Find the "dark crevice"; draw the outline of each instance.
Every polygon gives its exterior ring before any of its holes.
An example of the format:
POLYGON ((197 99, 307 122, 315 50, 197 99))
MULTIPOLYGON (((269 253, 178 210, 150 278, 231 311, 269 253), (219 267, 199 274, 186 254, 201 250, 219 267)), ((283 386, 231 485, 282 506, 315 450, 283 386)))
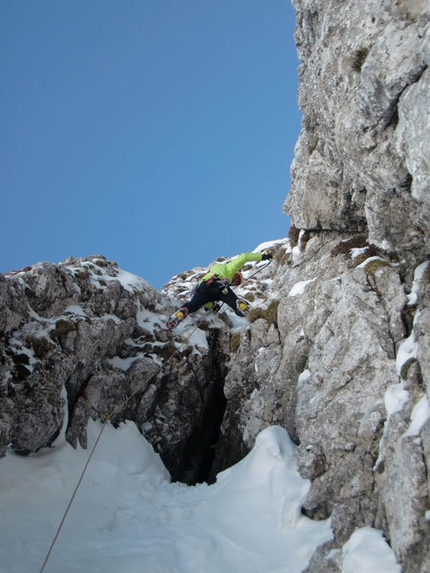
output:
POLYGON ((396 102, 396 105, 391 107, 388 111, 384 121, 383 128, 386 129, 390 126, 394 130, 397 126, 399 121, 399 117, 398 106, 396 102))
POLYGON ((210 481, 209 477, 215 456, 216 448, 226 407, 226 400, 223 390, 223 380, 218 380, 213 385, 208 399, 206 404, 201 423, 196 427, 187 441, 184 451, 181 464, 181 468, 176 477, 176 481, 191 485, 210 481))
POLYGON ((401 98, 406 89, 412 85, 418 82, 421 78, 428 66, 424 65, 417 73, 415 77, 412 81, 403 87, 392 101, 390 106, 384 114, 382 118, 382 128, 386 129, 389 127, 393 129, 397 127, 399 119, 398 105, 401 98))

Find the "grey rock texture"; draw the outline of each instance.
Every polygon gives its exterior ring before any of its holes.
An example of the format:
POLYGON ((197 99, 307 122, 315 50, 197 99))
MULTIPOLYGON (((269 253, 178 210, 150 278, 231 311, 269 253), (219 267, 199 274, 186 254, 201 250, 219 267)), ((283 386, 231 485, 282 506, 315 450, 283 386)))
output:
POLYGON ((339 553, 334 561, 332 550, 339 550, 356 528, 368 525, 383 529, 405 571, 427 571, 430 563, 429 493, 428 468, 430 444, 429 440, 428 369, 423 375, 430 352, 428 341, 428 298, 430 267, 423 263, 412 284, 404 279, 410 274, 404 266, 365 242, 363 237, 324 232, 314 234, 294 248, 289 260, 285 261, 285 246, 279 248, 277 257, 284 261, 273 270, 269 305, 278 302, 276 314, 254 319, 243 330, 225 381, 227 405, 213 469, 214 473, 237 460, 251 448, 259 431, 268 425, 278 424, 286 428, 297 444, 296 460, 301 476, 311 480, 311 487, 302 511, 313 519, 331 518, 335 541, 314 557, 308 571, 338 571, 339 553))
POLYGON ((298 228, 355 231, 367 230, 369 241, 387 250, 402 250, 416 260, 428 255, 428 232, 430 169, 428 150, 430 127, 428 119, 429 88, 429 6, 427 0, 367 2, 365 10, 359 0, 341 1, 293 0, 297 16, 296 40, 300 62, 299 104, 303 114, 302 131, 297 143, 292 168, 293 184, 284 207, 298 228))
POLYGON ((215 401, 222 401, 223 360, 219 364, 217 352, 209 352, 205 336, 210 340, 211 348, 216 349, 222 337, 224 323, 220 320, 217 329, 198 330, 204 340, 203 347, 168 338, 163 322, 174 307, 173 301, 158 292, 142 279, 123 271, 100 255, 83 259, 69 259, 57 265, 42 263, 27 269, 0 277, 1 320, 0 361, 0 452, 3 456, 9 444, 17 453, 28 454, 52 445, 61 432, 65 432, 69 442, 76 447, 78 443, 86 447, 86 425, 90 416, 117 424, 126 419, 133 419, 163 458, 175 479, 197 480, 196 470, 186 468, 193 456, 203 455, 207 444, 200 451, 195 436, 201 432, 203 421, 208 432, 205 410, 215 401))
MULTIPOLYGON (((428 294, 429 223, 430 179, 429 142, 429 3, 425 1, 372 2, 364 4, 357 1, 293 1, 297 16, 296 40, 300 62, 299 104, 304 117, 292 167, 293 186, 283 208, 293 219, 295 243, 301 234, 291 270, 279 281, 278 325, 283 348, 288 399, 284 423, 298 443, 297 460, 301 473, 313 480, 304 511, 317 519, 331 515, 336 547, 348 537, 355 526, 370 524, 383 529, 406 573, 430 571, 428 460, 429 333, 428 294)), ((326 547, 312 561, 309 571, 338 570, 338 564, 329 565, 326 547)))

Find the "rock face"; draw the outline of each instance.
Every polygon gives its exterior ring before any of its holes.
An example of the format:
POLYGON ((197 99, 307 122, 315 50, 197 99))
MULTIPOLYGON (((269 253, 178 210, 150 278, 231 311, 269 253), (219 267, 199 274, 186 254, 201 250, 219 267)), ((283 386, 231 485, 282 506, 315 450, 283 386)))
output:
POLYGON ((299 105, 303 113, 303 128, 296 146, 295 157, 292 168, 293 182, 285 207, 297 227, 317 230, 366 231, 369 241, 389 251, 402 251, 414 258, 428 255, 428 237, 430 168, 428 150, 430 127, 428 119, 430 38, 428 23, 430 9, 427 0, 370 1, 366 3, 366 11, 359 0, 340 1, 294 0, 297 17, 296 40, 300 61, 299 105))
POLYGON ((332 562, 333 551, 346 542, 356 527, 368 525, 383 529, 405 571, 427 571, 430 563, 429 547, 430 531, 428 517, 429 498, 428 467, 429 436, 428 371, 419 357, 429 356, 428 335, 429 329, 427 292, 429 288, 430 270, 426 263, 419 268, 413 285, 406 283, 403 267, 382 253, 375 255, 375 247, 359 246, 360 237, 333 236, 333 233, 318 233, 293 251, 290 263, 278 268, 273 281, 272 294, 279 302, 275 323, 260 318, 246 327, 225 383, 227 405, 214 472, 225 464, 225 454, 233 447, 229 463, 233 462, 251 447, 258 432, 269 424, 279 424, 286 428, 298 446, 296 457, 300 475, 311 480, 311 488, 303 508, 304 513, 314 519, 331 518, 335 541, 314 558, 310 571, 339 571, 332 562))
POLYGON ((1 323, 1 339, 0 452, 3 456, 9 443, 16 452, 27 454, 52 444, 63 429, 70 444, 86 446, 86 425, 90 415, 103 420, 107 418, 115 425, 126 419, 133 419, 162 456, 174 479, 194 482, 200 479, 201 463, 198 468, 193 460, 207 454, 208 444, 221 421, 215 417, 209 421, 205 410, 216 405, 218 418, 223 412, 222 381, 225 375, 224 364, 216 350, 226 328, 220 319, 217 328, 211 330, 208 324, 200 325, 208 331, 197 329, 195 345, 169 339, 162 321, 174 308, 171 300, 158 292, 142 279, 123 271, 102 256, 83 259, 70 259, 58 265, 42 263, 23 271, 0 277, 1 323), (198 442, 195 436, 204 432, 208 435, 198 442), (201 346, 197 333, 201 333, 201 346))
MULTIPOLYGON (((430 7, 427 1, 369 2, 364 13, 362 2, 292 0, 297 14, 296 40, 300 61, 299 103, 304 118, 292 168, 293 184, 283 209, 291 215, 297 242, 300 228, 302 247, 298 247, 290 271, 279 280, 278 330, 283 344, 280 372, 287 390, 284 423, 299 445, 297 457, 302 474, 313 480, 304 511, 317 519, 330 514, 337 544, 350 535, 352 527, 368 523, 383 529, 406 573, 430 570, 428 509, 429 505, 428 334, 430 327, 428 310, 430 170, 428 143, 430 139, 429 90, 430 7)), ((329 549, 323 548, 313 561, 310 571, 336 571, 336 564, 323 559, 329 549)))
POLYGON ((86 445, 86 426, 89 416, 116 424, 126 419, 133 420, 164 460, 173 478, 188 483, 210 479, 248 453, 260 431, 273 423, 285 427, 297 445, 296 460, 301 475, 312 483, 302 511, 313 520, 331 518, 333 541, 317 549, 306 573, 341 573, 344 545, 357 528, 370 525, 383 531, 405 573, 427 573, 430 569, 430 273, 428 236, 430 219, 429 10, 426 0, 371 1, 363 12, 363 2, 293 0, 297 15, 296 39, 301 63, 299 101, 304 120, 292 167, 293 185, 284 207, 293 220, 289 238, 271 243, 276 258, 268 267, 261 263, 244 270, 247 280, 237 291, 254 306, 247 320, 238 318, 225 307, 217 314, 200 311, 185 321, 171 338, 163 327, 168 314, 188 297, 203 269, 194 269, 172 279, 160 292, 101 256, 67 260, 57 265, 45 263, 0 277, 0 455, 9 447, 25 455, 53 445, 62 431, 73 445, 86 445))

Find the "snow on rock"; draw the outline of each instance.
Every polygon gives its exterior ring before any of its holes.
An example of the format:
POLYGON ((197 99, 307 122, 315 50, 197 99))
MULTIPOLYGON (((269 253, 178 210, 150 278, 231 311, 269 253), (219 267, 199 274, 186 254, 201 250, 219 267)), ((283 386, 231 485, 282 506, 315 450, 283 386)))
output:
POLYGON ((299 282, 294 285, 289 292, 288 296, 290 297, 294 297, 303 294, 304 291, 308 284, 312 283, 315 279, 314 277, 313 279, 302 281, 299 282))
POLYGON ((64 310, 64 314, 70 314, 86 318, 86 314, 81 305, 71 305, 64 310))
POLYGON ((413 331, 410 336, 402 342, 398 350, 396 360, 396 365, 397 371, 400 377, 402 374, 402 369, 405 364, 411 360, 416 359, 417 353, 417 345, 415 335, 413 331))
POLYGON ((137 290, 152 289, 151 285, 144 279, 134 274, 124 270, 118 268, 118 274, 116 278, 126 290, 133 293, 137 290))
POLYGON ((420 282, 425 272, 429 265, 429 261, 425 261, 425 262, 421 264, 415 269, 413 282, 411 292, 408 296, 408 302, 409 306, 415 306, 417 303, 420 282))
POLYGON ((369 527, 364 527, 355 531, 342 549, 344 557, 342 573, 401 573, 401 567, 397 563, 394 554, 386 542, 383 538, 383 532, 369 527))
POLYGON ((390 386, 386 391, 384 397, 384 403, 388 418, 394 414, 402 409, 409 399, 409 392, 404 389, 404 383, 400 383, 395 385, 390 386))
POLYGON ((138 326, 148 332, 153 333, 155 328, 164 328, 161 318, 159 313, 154 313, 147 309, 143 308, 140 304, 136 317, 138 326))
POLYGON ((265 250, 273 250, 278 248, 282 246, 286 248, 287 252, 291 252, 291 249, 289 239, 284 238, 286 239, 281 239, 269 241, 262 243, 255 248, 252 252, 261 252, 265 250))
POLYGON ((189 334, 188 342, 192 344, 196 353, 199 349, 208 351, 209 347, 206 336, 206 333, 202 330, 198 328, 194 328, 190 335, 189 334))
POLYGON ((117 369, 127 371, 135 361, 139 359, 141 357, 138 355, 136 356, 124 358, 120 358, 119 356, 114 356, 116 357, 106 359, 106 363, 117 369))
POLYGON ((421 430, 427 421, 430 417, 430 406, 426 395, 424 395, 414 407, 412 411, 411 418, 411 423, 407 431, 404 435, 404 437, 413 436, 417 436, 420 434, 421 430))

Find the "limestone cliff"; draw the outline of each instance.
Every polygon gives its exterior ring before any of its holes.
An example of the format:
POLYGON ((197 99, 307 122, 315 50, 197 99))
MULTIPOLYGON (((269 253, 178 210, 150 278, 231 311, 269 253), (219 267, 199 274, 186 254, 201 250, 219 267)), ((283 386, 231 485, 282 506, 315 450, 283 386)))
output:
POLYGON ((430 273, 428 240, 430 215, 429 24, 429 3, 420 0, 374 1, 364 4, 355 0, 293 0, 297 15, 296 39, 300 60, 299 102, 304 118, 292 168, 293 184, 284 206, 293 223, 289 238, 270 243, 276 258, 271 264, 248 265, 239 294, 248 298, 254 308, 247 319, 238 318, 225 307, 217 314, 201 311, 186 319, 171 338, 163 326, 169 313, 188 297, 203 269, 188 270, 172 279, 160 292, 101 256, 67 260, 57 265, 42 263, 0 277, 0 455, 9 447, 24 455, 52 445, 62 429, 72 444, 86 444, 86 426, 89 416, 116 424, 131 418, 162 457, 173 478, 188 483, 215 479, 216 473, 240 459, 251 448, 259 431, 272 424, 284 426, 297 445, 296 460, 300 473, 312 483, 302 511, 312 519, 330 518, 335 539, 315 552, 307 573, 342 572, 342 547, 356 528, 367 524, 383 530, 405 573, 424 573, 430 570, 430 334, 430 273))
POLYGON ((428 115, 429 105, 429 73, 430 43, 428 22, 430 9, 427 0, 387 0, 362 3, 357 0, 341 1, 293 0, 297 17, 296 40, 300 61, 299 104, 303 114, 303 128, 296 146, 295 157, 292 168, 293 184, 285 206, 297 227, 315 230, 366 231, 370 242, 392 252, 401 251, 402 256, 411 255, 412 259, 425 257, 428 253, 429 188, 430 176, 428 145, 430 130, 428 115))
MULTIPOLYGON (((312 487, 303 511, 317 518, 331 514, 336 541, 344 539, 355 525, 370 523, 383 529, 405 571, 430 571, 428 507, 429 427, 428 414, 429 382, 429 280, 430 128, 429 106, 430 10, 428 1, 360 2, 293 0, 297 16, 296 40, 300 61, 299 105, 304 116, 292 168, 293 184, 284 206, 303 245, 279 284, 278 324, 283 347, 280 363, 282 383, 290 388, 283 392, 284 406, 278 417, 299 443, 298 460, 302 473, 312 479, 312 487), (293 284, 312 279, 298 295, 293 284)), ((315 558, 311 571, 337 571, 339 566, 335 552, 323 560, 324 549, 315 558)))

